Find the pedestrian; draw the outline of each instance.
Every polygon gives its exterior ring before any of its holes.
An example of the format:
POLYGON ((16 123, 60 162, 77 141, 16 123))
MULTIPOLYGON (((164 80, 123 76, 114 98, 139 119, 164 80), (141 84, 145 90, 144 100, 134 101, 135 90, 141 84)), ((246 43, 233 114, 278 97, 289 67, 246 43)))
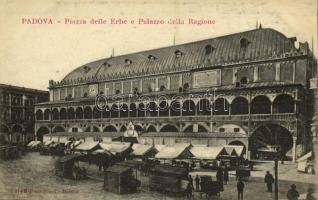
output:
POLYGON ((312 195, 314 192, 313 188, 309 188, 306 196, 306 200, 318 200, 312 195))
POLYGON ((237 184, 238 199, 239 200, 243 200, 243 194, 245 185, 240 178, 237 184))
POLYGON ((223 175, 224 173, 224 179, 223 177, 224 181, 224 183, 226 186, 229 180, 229 174, 228 169, 226 166, 224 169, 223 175))
POLYGON ((198 173, 195 178, 196 187, 196 191, 199 191, 200 179, 198 175, 198 173))
POLYGON ((189 181, 186 189, 186 192, 188 199, 191 199, 193 195, 193 183, 189 181))
POLYGON ((220 166, 217 170, 216 177, 218 183, 221 190, 222 192, 224 190, 223 185, 223 171, 221 167, 220 166))
POLYGON ((287 199, 290 200, 298 200, 299 194, 297 190, 296 191, 296 186, 297 185, 293 184, 291 185, 291 189, 288 190, 287 195, 287 199))
POLYGON ((272 175, 268 170, 265 176, 264 181, 266 184, 267 188, 267 192, 272 192, 272 185, 274 181, 274 179, 272 175))

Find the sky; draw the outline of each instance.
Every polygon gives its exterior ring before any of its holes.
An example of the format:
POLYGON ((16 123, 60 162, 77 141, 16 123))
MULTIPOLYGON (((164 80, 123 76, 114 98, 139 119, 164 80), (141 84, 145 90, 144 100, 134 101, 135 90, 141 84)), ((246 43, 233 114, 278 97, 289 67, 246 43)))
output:
POLYGON ((313 41, 315 55, 317 55, 317 4, 316 0, 211 0, 202 1, 194 0, 173 1, 155 0, 69 0, 1 0, 0 5, 0 83, 8 84, 31 88, 47 90, 49 80, 59 81, 70 72, 80 66, 92 61, 108 57, 114 52, 115 56, 130 53, 167 46, 195 41, 255 29, 256 25, 261 23, 263 28, 274 28, 289 37, 297 37, 298 42, 308 41, 311 47, 313 41), (214 20, 214 24, 209 24, 200 26, 187 23, 189 18, 194 19, 214 20), (137 23, 139 18, 144 19, 163 20, 167 23, 153 25, 137 23), (177 25, 167 24, 168 19, 179 19, 184 20, 185 24, 177 25), (127 24, 109 24, 110 18, 127 20, 127 24), (82 21, 86 20, 87 24, 65 24, 65 19, 82 21), (89 24, 91 19, 102 19, 107 20, 107 24, 89 24), (44 19, 53 24, 38 24, 32 24, 32 20, 38 22, 44 19), (134 19, 134 24, 130 23, 134 19))

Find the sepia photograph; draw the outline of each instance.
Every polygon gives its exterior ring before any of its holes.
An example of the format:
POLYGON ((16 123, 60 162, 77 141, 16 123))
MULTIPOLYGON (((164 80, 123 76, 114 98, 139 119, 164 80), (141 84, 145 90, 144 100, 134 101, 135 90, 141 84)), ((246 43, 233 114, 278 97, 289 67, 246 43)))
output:
POLYGON ((204 200, 318 200, 318 195, 318 135, 318 80, 317 67, 318 31, 318 0, 226 0, 173 0, 2 0, 0 6, 0 200, 126 200, 130 199, 151 200, 204 200))

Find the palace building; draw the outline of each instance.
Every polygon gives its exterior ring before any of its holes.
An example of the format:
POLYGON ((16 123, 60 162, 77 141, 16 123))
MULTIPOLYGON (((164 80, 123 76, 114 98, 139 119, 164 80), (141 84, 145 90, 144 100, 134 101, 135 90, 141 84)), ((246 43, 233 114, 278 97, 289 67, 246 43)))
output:
POLYGON ((89 63, 79 67, 65 76, 62 81, 49 81, 50 101, 36 104, 35 111, 36 118, 35 133, 38 140, 43 140, 43 135, 49 133, 52 137, 61 135, 70 137, 75 136, 82 138, 91 137, 95 140, 122 136, 132 123, 138 134, 139 143, 172 145, 176 143, 188 143, 215 146, 229 144, 244 145, 248 158, 256 159, 274 150, 290 156, 293 160, 310 149, 311 139, 309 120, 313 114, 312 93, 309 89, 309 82, 316 72, 316 60, 307 42, 296 44, 296 37, 288 37, 273 29, 261 27, 257 29, 189 43, 124 55, 114 56, 89 63))
POLYGON ((0 134, 1 136, 0 141, 0 145, 4 143, 11 143, 15 144, 19 143, 24 144, 34 139, 34 114, 34 104, 42 102, 47 102, 49 99, 49 92, 47 91, 38 90, 15 86, 0 84, 0 134))

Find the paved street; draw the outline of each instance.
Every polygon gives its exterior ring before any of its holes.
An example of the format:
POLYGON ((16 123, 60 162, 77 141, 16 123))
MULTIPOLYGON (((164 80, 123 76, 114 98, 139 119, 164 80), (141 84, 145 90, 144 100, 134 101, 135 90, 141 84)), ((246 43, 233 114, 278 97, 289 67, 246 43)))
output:
MULTIPOLYGON (((89 199, 133 199, 183 199, 185 198, 169 197, 156 192, 143 191, 136 194, 126 195, 121 196, 104 191, 102 187, 102 181, 94 180, 76 181, 55 177, 53 173, 55 157, 47 156, 41 156, 37 153, 30 153, 19 160, 13 161, 1 161, 0 166, 0 200, 5 199, 68 199, 76 200, 89 199), (28 189, 27 193, 18 193, 18 189, 28 189)), ((296 165, 291 163, 287 163, 283 165, 279 164, 279 173, 280 177, 279 186, 280 191, 279 196, 280 199, 286 199, 286 193, 292 183, 296 184, 299 192, 304 196, 308 188, 316 186, 313 183, 317 180, 317 176, 303 174, 296 171, 296 165)), ((246 187, 244 195, 246 200, 262 200, 273 199, 273 194, 265 193, 265 185, 263 181, 264 171, 268 170, 272 171, 273 163, 262 163, 255 166, 256 171, 252 171, 252 177, 250 181, 245 183, 246 187)), ((237 199, 236 187, 236 183, 233 172, 230 172, 230 180, 229 184, 224 186, 224 190, 219 199, 237 199)), ((94 165, 87 166, 89 173, 94 174, 94 176, 98 175, 98 167, 94 165)), ((195 173, 212 175, 215 178, 215 172, 201 171, 195 173)), ((195 193, 195 200, 200 198, 199 193, 195 193)), ((98 178, 102 180, 102 175, 98 178)))

